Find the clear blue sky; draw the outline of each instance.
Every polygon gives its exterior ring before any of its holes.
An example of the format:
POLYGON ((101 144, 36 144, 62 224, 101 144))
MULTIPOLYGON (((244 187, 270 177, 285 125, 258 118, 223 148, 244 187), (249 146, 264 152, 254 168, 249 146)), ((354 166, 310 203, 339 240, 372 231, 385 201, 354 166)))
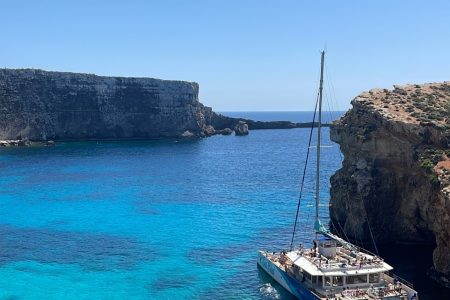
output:
POLYGON ((51 70, 95 73, 101 75, 140 76, 195 81, 200 83, 200 100, 217 111, 262 110, 311 110, 317 86, 319 63, 319 52, 326 44, 329 73, 334 86, 337 102, 334 109, 348 109, 350 100, 360 92, 375 87, 389 87, 393 84, 426 82, 450 80, 450 1, 309 1, 219 0, 101 1, 40 1, 2 0, 1 4, 0 35, 2 41, 0 49, 0 67, 15 68, 39 68, 51 70))

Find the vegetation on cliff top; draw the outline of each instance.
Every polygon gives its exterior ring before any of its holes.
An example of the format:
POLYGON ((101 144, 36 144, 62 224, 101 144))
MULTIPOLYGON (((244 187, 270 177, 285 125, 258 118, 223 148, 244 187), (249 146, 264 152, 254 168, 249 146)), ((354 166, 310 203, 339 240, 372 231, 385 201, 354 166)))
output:
MULTIPOLYGON (((393 90, 383 89, 374 89, 360 95, 357 99, 378 112, 389 120, 422 125, 425 126, 433 126, 442 131, 442 136, 447 137, 450 141, 450 82, 444 82, 442 83, 412 84, 403 86, 395 85, 393 90)), ((420 153, 418 157, 420 166, 426 170, 429 175, 430 180, 434 183, 440 183, 444 185, 448 185, 447 176, 441 176, 450 171, 443 162, 449 161, 450 151, 437 145, 430 146, 423 149, 418 149, 420 153)))
POLYGON ((394 90, 382 89, 374 89, 362 94, 358 96, 358 100, 367 104, 384 115, 389 119, 398 120, 408 123, 414 123, 426 125, 434 125, 450 133, 450 82, 442 83, 431 83, 420 85, 415 84, 413 85, 394 86, 394 90))

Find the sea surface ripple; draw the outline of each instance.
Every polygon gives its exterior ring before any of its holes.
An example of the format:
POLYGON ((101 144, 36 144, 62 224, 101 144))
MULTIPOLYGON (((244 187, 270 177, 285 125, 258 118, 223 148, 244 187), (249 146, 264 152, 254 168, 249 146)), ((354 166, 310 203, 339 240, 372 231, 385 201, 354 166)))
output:
MULTIPOLYGON (((167 140, 161 141, 58 143, 53 147, 8 148, 0 150, 0 279, 0 299, 292 299, 289 295, 256 266, 256 252, 261 248, 277 251, 288 248, 294 219, 302 170, 307 149, 309 129, 252 131, 248 137, 220 136, 188 141, 167 140)), ((329 178, 342 164, 338 146, 329 140, 329 129, 325 127, 323 144, 331 146, 323 149, 320 214, 326 224, 328 219, 329 178)), ((297 244, 312 230, 314 182, 314 155, 308 169, 297 244)))

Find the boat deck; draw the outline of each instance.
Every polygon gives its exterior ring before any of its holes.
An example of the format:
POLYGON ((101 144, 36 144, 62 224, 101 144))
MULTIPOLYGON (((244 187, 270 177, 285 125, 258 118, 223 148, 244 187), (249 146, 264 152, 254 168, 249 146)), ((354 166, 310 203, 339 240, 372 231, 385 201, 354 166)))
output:
MULTIPOLYGON (((357 287, 339 287, 335 286, 326 288, 310 282, 303 280, 303 276, 297 272, 295 272, 294 263, 284 255, 280 253, 266 253, 265 255, 272 263, 290 276, 315 293, 320 299, 327 300, 372 300, 376 299, 393 300, 408 300, 408 294, 401 283, 395 281, 392 277, 387 274, 383 274, 379 283, 373 284, 362 284, 357 287)), ((372 268, 374 264, 377 266, 381 263, 376 260, 366 261, 369 257, 354 257, 353 263, 348 266, 360 268, 358 263, 362 260, 365 262, 360 267, 372 268)), ((328 260, 328 264, 323 261, 314 260, 315 264, 323 268, 333 268, 334 265, 343 264, 338 260, 341 258, 337 258, 332 260, 328 260)), ((301 253, 311 259, 315 258, 313 251, 307 250, 301 253)), ((351 260, 342 255, 339 257, 351 260)))
POLYGON ((344 269, 347 270, 376 269, 386 267, 382 259, 374 255, 372 255, 359 251, 351 251, 342 247, 337 247, 336 256, 330 259, 319 254, 312 249, 300 249, 295 251, 298 257, 302 257, 314 265, 318 269, 323 272, 335 271, 344 269))

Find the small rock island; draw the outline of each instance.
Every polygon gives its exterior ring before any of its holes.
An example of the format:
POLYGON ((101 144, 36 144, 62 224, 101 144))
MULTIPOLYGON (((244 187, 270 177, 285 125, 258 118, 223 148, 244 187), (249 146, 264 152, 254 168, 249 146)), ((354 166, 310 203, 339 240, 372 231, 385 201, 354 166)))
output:
POLYGON ((340 225, 347 236, 359 240, 371 241, 368 223, 377 242, 392 243, 425 244, 436 245, 433 254, 433 268, 430 272, 431 277, 450 288, 450 82, 416 85, 394 86, 394 90, 376 89, 361 94, 352 101, 353 108, 331 127, 331 138, 339 144, 344 156, 343 166, 331 179, 331 197, 330 216, 333 223, 340 225))

